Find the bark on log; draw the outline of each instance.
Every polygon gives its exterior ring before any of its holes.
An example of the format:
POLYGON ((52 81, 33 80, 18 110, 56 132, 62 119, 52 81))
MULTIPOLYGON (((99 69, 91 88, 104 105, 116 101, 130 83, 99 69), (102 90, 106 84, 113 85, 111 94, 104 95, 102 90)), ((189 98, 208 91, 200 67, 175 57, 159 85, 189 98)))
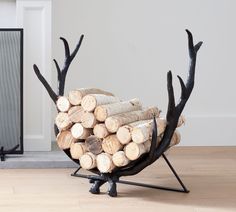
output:
POLYGON ((113 154, 122 149, 123 147, 123 146, 119 141, 116 135, 114 134, 107 136, 102 142, 102 147, 104 151, 105 152, 112 155, 113 154))
POLYGON ((97 123, 97 121, 93 113, 89 112, 84 112, 81 118, 81 123, 83 127, 88 128, 94 128, 94 127, 97 123))
POLYGON ((109 133, 105 125, 106 124, 96 124, 94 127, 93 131, 94 135, 98 137, 99 138, 104 138, 109 135, 109 133))
POLYGON ((113 96, 113 94, 109 92, 99 89, 93 88, 81 88, 79 89, 73 90, 69 92, 69 100, 72 105, 77 105, 81 104, 82 98, 87 95, 90 94, 102 94, 110 96, 113 96))
MULTIPOLYGON (((132 140, 136 143, 143 143, 151 138, 152 134, 153 126, 153 120, 149 120, 146 122, 141 124, 134 127, 133 128, 131 131, 132 140)), ((166 120, 162 118, 158 118, 156 119, 157 127, 158 136, 163 133, 166 127, 166 120)))
POLYGON ((73 159, 75 159, 79 160, 82 155, 85 154, 86 150, 86 148, 84 142, 77 142, 75 143, 73 142, 70 147, 70 152, 73 159))
POLYGON ((85 113, 82 107, 80 106, 74 106, 70 108, 68 112, 69 120, 70 118, 71 122, 76 123, 81 122, 82 115, 85 113))
POLYGON ((153 107, 143 110, 130 112, 116 115, 109 117, 106 119, 105 124, 109 132, 114 133, 122 126, 136 121, 145 120, 153 118, 154 114, 157 118, 158 117, 160 112, 157 107, 153 107))
POLYGON ((73 125, 71 129, 72 136, 77 139, 85 139, 91 135, 92 131, 93 130, 85 128, 79 123, 77 123, 73 125))
POLYGON ((67 112, 71 106, 71 105, 67 97, 63 96, 60 96, 57 101, 56 103, 57 107, 60 112, 67 112))
POLYGON ((112 160, 115 166, 120 167, 126 166, 129 162, 129 160, 125 154, 124 151, 120 151, 116 152, 112 157, 112 160))
POLYGON ((85 144, 87 151, 91 152, 96 155, 100 154, 103 151, 102 146, 102 140, 93 135, 89 136, 85 141, 85 144))
POLYGON ((91 169, 96 167, 96 157, 93 153, 89 152, 86 152, 85 154, 80 157, 80 163, 81 167, 87 170, 91 169))
POLYGON ((139 144, 132 142, 131 142, 125 146, 124 150, 125 154, 129 160, 133 160, 132 161, 137 159, 143 154, 146 152, 146 149, 144 144, 139 144))
POLYGON ((81 105, 85 111, 92 112, 97 106, 107 104, 118 102, 120 101, 118 97, 103 95, 105 94, 89 94, 91 95, 86 95, 82 100, 81 105))
POLYGON ((98 170, 102 173, 107 173, 112 172, 112 171, 115 167, 114 163, 113 165, 112 156, 110 154, 106 153, 102 153, 98 155, 96 159, 97 165, 98 170))
POLYGON ((72 123, 69 118, 68 114, 63 112, 59 112, 56 117, 55 119, 55 123, 59 130, 62 131, 60 130, 65 130, 69 128, 72 124, 72 123))
POLYGON ((117 138, 119 139, 120 143, 124 144, 128 144, 132 139, 131 134, 132 128, 136 126, 147 122, 147 120, 141 120, 143 121, 138 121, 125 125, 121 127, 119 127, 119 128, 116 134, 117 134, 117 138))
POLYGON ((69 130, 64 131, 60 132, 57 136, 57 144, 59 148, 63 150, 65 149, 69 149, 72 144, 77 140, 74 138, 69 130))
POLYGON ((121 102, 97 106, 94 113, 97 120, 101 122, 104 122, 106 119, 107 118, 113 115, 129 112, 134 111, 141 110, 142 108, 142 106, 139 100, 137 99, 132 99, 132 100, 121 102))

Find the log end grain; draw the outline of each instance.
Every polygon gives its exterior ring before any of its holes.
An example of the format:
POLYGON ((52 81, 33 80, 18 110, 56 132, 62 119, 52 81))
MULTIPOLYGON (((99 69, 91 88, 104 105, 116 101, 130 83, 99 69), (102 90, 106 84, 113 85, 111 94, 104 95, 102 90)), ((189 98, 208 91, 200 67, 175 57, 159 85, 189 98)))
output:
POLYGON ((78 90, 74 90, 70 91, 68 96, 69 102, 73 105, 79 105, 81 103, 82 97, 81 92, 78 90))
POLYGON ((106 153, 102 153, 98 155, 96 159, 97 166, 98 170, 102 173, 107 173, 112 172, 112 171, 114 168, 115 167, 113 163, 111 155, 110 155, 106 153))
POLYGON ((59 130, 65 130, 69 128, 72 124, 72 123, 69 118, 68 114, 63 112, 59 112, 56 117, 55 119, 55 123, 59 130))
POLYGON ((84 153, 85 155, 86 149, 85 144, 82 142, 75 142, 77 143, 72 143, 70 147, 70 152, 73 159, 78 159, 76 160, 80 159, 80 158, 84 153))
POLYGON ((81 122, 82 115, 85 113, 82 107, 80 106, 74 106, 70 108, 68 112, 68 114, 70 121, 74 123, 81 122))
POLYGON ((67 112, 69 109, 71 105, 68 99, 66 99, 68 98, 64 96, 60 96, 57 101, 56 104, 59 111, 63 112, 67 112))
POLYGON ((96 156, 90 152, 88 152, 86 153, 80 157, 80 163, 81 167, 87 170, 91 169, 96 167, 96 156))
POLYGON ((93 131, 94 135, 98 137, 99 138, 104 138, 109 135, 109 133, 105 125, 106 124, 96 124, 94 127, 93 131))
POLYGON ((131 140, 131 127, 130 127, 126 125, 127 126, 123 126, 119 128, 116 134, 117 134, 117 137, 121 144, 128 144, 131 140))

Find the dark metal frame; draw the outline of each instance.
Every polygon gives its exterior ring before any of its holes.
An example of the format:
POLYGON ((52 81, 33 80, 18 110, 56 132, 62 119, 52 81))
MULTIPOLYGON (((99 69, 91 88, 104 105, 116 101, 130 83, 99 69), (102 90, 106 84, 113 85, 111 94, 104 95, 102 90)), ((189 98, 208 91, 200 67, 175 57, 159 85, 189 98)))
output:
MULTIPOLYGON (((177 76, 179 80, 181 88, 181 94, 179 102, 176 105, 175 100, 174 91, 172 83, 172 73, 170 70, 167 74, 168 107, 166 116, 167 124, 160 143, 157 147, 157 125, 155 117, 153 119, 153 128, 150 151, 144 154, 136 160, 123 167, 117 167, 110 173, 102 173, 96 168, 89 170, 91 172, 97 175, 88 175, 91 177, 90 182, 92 185, 89 191, 94 194, 100 193, 100 187, 107 182, 109 186, 108 191, 108 195, 113 197, 117 196, 116 184, 120 182, 145 186, 149 186, 143 184, 118 180, 122 177, 135 175, 142 171, 142 170, 156 161, 159 157, 163 156, 167 163, 184 189, 185 193, 187 190, 175 171, 165 156, 164 153, 169 147, 173 134, 177 126, 179 118, 190 96, 194 86, 195 76, 195 69, 198 49, 199 50, 203 42, 198 42, 195 46, 192 35, 190 31, 186 30, 188 38, 188 46, 190 62, 186 84, 180 76, 177 76)), ((65 50, 65 59, 63 67, 62 69, 54 58, 55 67, 56 66, 58 81, 58 90, 55 92, 40 72, 39 68, 34 63, 33 67, 36 75, 47 91, 52 100, 56 104, 58 97, 64 95, 65 80, 70 65, 75 56, 80 48, 84 35, 81 36, 72 54, 70 51, 69 44, 65 38, 60 38, 63 42, 65 50)), ((63 151, 75 162, 80 166, 80 161, 72 158, 70 153, 70 149, 64 149, 63 151)), ((55 136, 59 133, 59 131, 56 125, 54 125, 55 136)), ((156 186, 148 185, 154 187, 156 186)))
MULTIPOLYGON (((118 179, 116 182, 117 183, 123 184, 136 186, 149 188, 163 190, 177 192, 185 193, 189 193, 189 191, 184 184, 173 167, 170 162, 167 158, 165 154, 163 152, 162 156, 173 174, 179 183, 181 185, 182 189, 168 187, 160 186, 149 184, 142 183, 130 181, 127 181, 118 179)), ((97 180, 104 181, 106 181, 106 179, 100 176, 92 175, 78 174, 78 173, 81 168, 80 166, 75 172, 70 175, 74 177, 86 178, 84 179, 89 179, 91 182, 92 183, 97 180)))
POLYGON ((5 150, 3 146, 1 146, 0 151, 0 155, 1 161, 5 161, 6 155, 11 154, 23 154, 24 150, 23 141, 23 28, 0 28, 0 31, 19 31, 20 33, 20 142, 14 147, 8 150, 5 150))

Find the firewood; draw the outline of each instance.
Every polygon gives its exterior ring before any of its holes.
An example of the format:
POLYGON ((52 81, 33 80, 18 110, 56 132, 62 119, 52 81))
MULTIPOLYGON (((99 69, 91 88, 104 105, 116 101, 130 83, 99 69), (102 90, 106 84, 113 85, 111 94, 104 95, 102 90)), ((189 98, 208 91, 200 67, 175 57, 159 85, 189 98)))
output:
POLYGON ((142 108, 142 106, 139 100, 137 99, 132 99, 132 100, 121 102, 97 106, 94 113, 97 120, 101 122, 103 122, 110 116, 122 113, 134 111, 143 109, 142 108))
POLYGON ((175 130, 175 131, 172 137, 169 147, 171 147, 180 143, 181 137, 181 136, 178 130, 175 130))
POLYGON ((106 153, 102 153, 98 155, 97 154, 96 163, 97 161, 97 166, 98 170, 102 173, 108 173, 112 171, 115 167, 114 163, 113 165, 112 156, 110 154, 106 153))
POLYGON ((107 118, 105 122, 105 124, 109 132, 114 133, 122 126, 133 122, 141 120, 145 120, 153 118, 154 115, 158 117, 160 112, 157 107, 152 107, 144 110, 128 112, 129 113, 118 114, 107 118))
POLYGON ((126 166, 129 162, 129 160, 126 156, 124 152, 125 151, 119 151, 117 152, 112 156, 112 160, 115 166, 120 167, 126 166))
POLYGON ((96 155, 100 154, 103 151, 102 146, 102 140, 93 135, 89 136, 85 141, 85 144, 87 151, 91 152, 96 155))
POLYGON ((91 169, 96 167, 96 157, 93 153, 89 152, 86 152, 85 154, 80 157, 80 163, 81 167, 87 170, 91 169))
MULTIPOLYGON (((141 124, 134 127, 133 128, 131 132, 132 140, 136 143, 143 143, 151 138, 153 129, 153 120, 150 120, 146 122, 141 124)), ((157 129, 158 135, 162 134, 164 132, 166 125, 166 120, 162 118, 157 118, 156 121, 157 125, 157 129)))
POLYGON ((82 98, 87 95, 90 94, 102 94, 110 96, 113 96, 113 94, 109 92, 99 89, 93 88, 81 88, 79 89, 73 90, 69 92, 69 100, 72 105, 77 105, 81 104, 82 98))
POLYGON ((93 130, 85 128, 79 123, 77 123, 73 125, 71 129, 71 132, 73 137, 79 139, 85 139, 89 136, 91 135, 92 131, 93 130))
POLYGON ((128 144, 132 139, 131 134, 132 128, 136 126, 147 122, 147 120, 141 120, 143 121, 138 121, 125 125, 121 127, 119 127, 119 128, 116 134, 117 134, 117 138, 119 139, 120 143, 124 144, 128 144))
POLYGON ((72 123, 69 118, 68 114, 63 112, 59 112, 56 117, 55 119, 55 123, 59 130, 65 130, 69 128, 72 124, 72 123))
POLYGON ((131 142, 125 146, 124 150, 125 154, 128 159, 133 161, 134 160, 138 159, 141 155, 145 153, 147 149, 146 149, 144 144, 139 144, 132 142, 131 142))
POLYGON ((57 107, 59 111, 63 112, 67 112, 71 106, 71 105, 68 99, 66 99, 68 98, 64 96, 60 96, 57 101, 56 104, 57 107))
POLYGON ((84 153, 85 155, 86 149, 84 142, 76 142, 74 143, 75 142, 71 143, 70 150, 71 155, 73 159, 80 159, 80 158, 84 153))
POLYGON ((97 121, 93 113, 89 112, 84 112, 81 118, 81 123, 83 127, 88 128, 93 128, 97 123, 97 121))
POLYGON ((94 135, 98 137, 99 138, 104 138, 109 135, 109 133, 105 125, 106 124, 100 123, 102 124, 96 124, 94 127, 93 131, 94 135))
POLYGON ((74 106, 70 108, 68 112, 69 119, 74 123, 81 122, 82 115, 85 113, 82 107, 80 106, 74 106))
POLYGON ((179 118, 177 126, 178 127, 183 126, 181 125, 185 124, 186 121, 184 116, 182 114, 179 118))
POLYGON ((105 152, 112 155, 113 154, 122 149, 123 147, 123 146, 119 141, 116 135, 114 134, 107 136, 102 142, 102 147, 104 151, 105 152))
POLYGON ((118 102, 120 101, 119 98, 113 96, 109 96, 102 94, 89 94, 91 95, 86 95, 82 100, 81 105, 85 111, 92 112, 97 106, 107 104, 118 102))
POLYGON ((63 150, 65 149, 69 149, 72 143, 76 141, 76 139, 74 138, 69 130, 64 131, 60 132, 57 136, 57 144, 59 148, 63 150))

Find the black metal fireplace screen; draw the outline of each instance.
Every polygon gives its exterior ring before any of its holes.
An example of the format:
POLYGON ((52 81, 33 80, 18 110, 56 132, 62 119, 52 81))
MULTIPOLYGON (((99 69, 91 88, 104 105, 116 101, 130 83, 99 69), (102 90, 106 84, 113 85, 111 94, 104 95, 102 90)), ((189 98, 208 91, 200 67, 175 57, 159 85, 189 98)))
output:
POLYGON ((23 154, 23 29, 16 29, 8 28, 6 29, 0 29, 0 152, 1 160, 4 160, 6 154, 23 154))

